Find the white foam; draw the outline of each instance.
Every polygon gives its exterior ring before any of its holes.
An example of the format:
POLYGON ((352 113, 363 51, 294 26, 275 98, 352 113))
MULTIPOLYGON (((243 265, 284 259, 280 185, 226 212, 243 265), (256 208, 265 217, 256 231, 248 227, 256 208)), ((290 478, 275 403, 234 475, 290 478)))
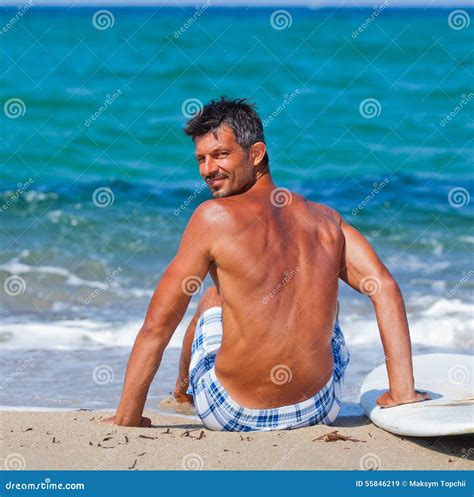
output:
POLYGON ((44 193, 46 192, 32 191, 28 191, 24 193, 25 200, 29 203, 41 201, 49 199, 56 199, 60 196, 56 193, 54 192, 50 192, 44 193))
POLYGON ((462 301, 458 299, 441 299, 435 301, 430 307, 425 310, 423 314, 427 316, 442 317, 451 314, 456 314, 465 313, 467 319, 472 318, 474 309, 472 305, 468 303, 462 301))
MULTIPOLYGON (((19 262, 18 257, 8 262, 0 265, 0 271, 4 271, 16 275, 35 273, 55 275, 65 278, 64 283, 69 286, 78 287, 82 286, 97 289, 104 289, 104 281, 87 280, 79 277, 64 267, 43 265, 34 266, 19 262)), ((113 289, 118 294, 123 296, 142 297, 151 297, 153 293, 153 289, 147 289, 131 287, 124 288, 120 287, 117 281, 112 281, 106 285, 108 290, 113 289)))
MULTIPOLYGON (((115 347, 131 348, 140 329, 143 321, 131 321, 117 325, 89 320, 65 320, 52 322, 38 323, 4 323, 0 328, 0 337, 2 349, 19 349, 68 350, 94 348, 115 347)), ((183 319, 174 334, 168 347, 177 348, 181 347, 183 335, 191 317, 183 319)))
MULTIPOLYGON (((2 347, 17 349, 77 349, 91 347, 131 347, 142 323, 139 319, 119 324, 89 320, 70 320, 46 322, 4 322, 0 328, 2 347)), ((472 327, 473 305, 457 298, 443 298, 433 295, 412 295, 407 303, 412 342, 430 346, 456 347, 472 345, 474 340, 472 327)), ((363 310, 354 309, 352 313, 344 310, 346 306, 343 299, 342 305, 341 322, 345 332, 348 344, 372 344, 380 341, 379 333, 374 314, 370 307, 363 310)), ((103 282, 82 279, 65 268, 54 266, 32 266, 19 261, 29 253, 25 252, 8 262, 0 265, 0 270, 15 274, 42 273, 55 275, 64 278, 66 284, 76 287, 81 286, 96 288, 103 288, 103 282)), ((113 281, 107 288, 119 296, 150 297, 154 289, 122 287, 113 281)), ((171 339, 170 347, 181 347, 182 338, 186 327, 197 304, 193 300, 184 319, 171 339)), ((446 288, 442 281, 436 281, 436 288, 440 290, 446 288)), ((415 258, 411 263, 416 265, 420 262, 415 258)), ((71 303, 70 310, 74 313, 74 307, 71 303)), ((426 281, 420 277, 419 282, 426 281)))
POLYGON ((421 285, 425 287, 429 287, 434 290, 442 291, 446 289, 447 285, 446 281, 442 280, 437 280, 426 278, 414 278, 410 280, 410 285, 421 285))
MULTIPOLYGON (((473 317, 473 305, 457 299, 441 299, 431 296, 421 296, 411 299, 407 307, 412 310, 408 312, 408 318, 412 343, 426 346, 443 347, 453 347, 468 348, 474 346, 473 317)), ((356 314, 342 315, 340 317, 341 326, 344 331, 348 345, 362 345, 381 340, 375 317, 362 317, 356 314)))
MULTIPOLYGON (((78 408, 64 408, 44 407, 40 407, 18 406, 0 406, 0 412, 51 412, 78 411, 78 408)), ((95 411, 99 411, 99 409, 94 409, 95 411)))
POLYGON ((90 280, 85 280, 77 276, 66 269, 60 267, 43 265, 33 266, 22 263, 15 260, 13 260, 5 264, 0 265, 0 270, 8 272, 12 274, 20 274, 35 273, 52 274, 64 277, 66 279, 66 283, 72 286, 86 286, 95 288, 103 286, 103 282, 90 280))
MULTIPOLYGON (((449 268, 451 264, 449 261, 440 261, 436 262, 425 258, 425 260, 414 255, 408 255, 404 253, 403 256, 399 255, 392 255, 387 258, 387 266, 395 268, 400 267, 403 271, 412 272, 416 274, 423 273, 431 276, 436 272, 445 270, 449 268)), ((434 252, 439 252, 439 244, 434 246, 434 252)))
MULTIPOLYGON (((139 319, 118 324, 89 320, 65 320, 44 323, 32 322, 17 322, 3 323, 0 329, 1 348, 16 349, 57 349, 61 350, 91 348, 116 347, 131 348, 143 322, 139 319)), ((426 305, 425 310, 408 313, 412 343, 426 346, 445 347, 472 347, 474 343, 474 335, 472 325, 472 306, 458 300, 441 299, 426 305)), ((375 315, 363 316, 354 313, 340 315, 340 322, 345 334, 348 346, 380 343, 380 337, 375 315)), ((193 310, 191 307, 172 337, 169 347, 180 348, 185 331, 192 315, 193 310)))

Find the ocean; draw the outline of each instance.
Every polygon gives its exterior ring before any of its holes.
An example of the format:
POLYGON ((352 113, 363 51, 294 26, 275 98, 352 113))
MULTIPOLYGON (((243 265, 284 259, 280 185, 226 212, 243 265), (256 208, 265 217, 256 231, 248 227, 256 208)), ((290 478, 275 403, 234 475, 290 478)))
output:
MULTIPOLYGON (((182 231, 196 206, 211 197, 199 177, 191 140, 181 132, 187 117, 208 100, 223 95, 248 98, 256 104, 264 122, 272 174, 276 183, 334 208, 369 239, 400 284, 406 300, 414 354, 473 350, 473 284, 472 173, 474 113, 472 34, 471 10, 417 9, 278 9, 215 8, 202 5, 195 8, 130 9, 3 8, 0 12, 1 73, 0 216, 0 405, 12 408, 114 408, 118 402, 128 355, 156 284, 177 248, 182 231)), ((365 375, 381 362, 383 352, 370 299, 340 283, 341 323, 351 355, 344 388, 344 415, 358 413, 358 390, 365 375)), ((197 304, 197 295, 172 339, 149 395, 147 406, 152 409, 173 389, 183 332, 197 304)))

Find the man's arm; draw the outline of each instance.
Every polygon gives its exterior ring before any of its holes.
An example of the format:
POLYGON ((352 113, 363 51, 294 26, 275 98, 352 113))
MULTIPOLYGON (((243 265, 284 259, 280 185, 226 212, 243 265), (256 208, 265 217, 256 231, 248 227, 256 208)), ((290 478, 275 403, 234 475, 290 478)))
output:
POLYGON ((340 277, 354 289, 369 296, 374 306, 385 355, 389 381, 389 390, 379 397, 377 403, 382 407, 390 407, 401 404, 423 401, 430 398, 428 394, 415 391, 413 373, 410 336, 404 301, 399 286, 366 239, 354 228, 341 219, 341 227, 344 234, 345 242, 341 264, 340 277))
POLYGON ((121 400, 115 416, 104 421, 114 422, 119 425, 134 426, 149 426, 150 422, 142 415, 149 388, 161 362, 163 353, 186 310, 192 295, 196 291, 208 272, 211 261, 209 241, 212 237, 210 233, 206 206, 202 204, 194 213, 184 232, 178 252, 165 271, 152 297, 143 325, 138 334, 131 352, 127 368, 121 400))

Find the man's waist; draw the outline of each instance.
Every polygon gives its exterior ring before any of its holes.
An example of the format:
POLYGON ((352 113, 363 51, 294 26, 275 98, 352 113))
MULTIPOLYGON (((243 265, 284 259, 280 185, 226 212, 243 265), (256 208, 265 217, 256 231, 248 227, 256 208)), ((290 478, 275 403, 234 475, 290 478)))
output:
POLYGON ((329 382, 332 377, 334 366, 334 359, 331 352, 324 356, 319 355, 317 359, 305 356, 292 361, 283 359, 278 361, 262 362, 257 356, 251 364, 241 362, 229 364, 219 358, 218 352, 215 365, 215 374, 229 394, 236 402, 244 407, 253 408, 270 408, 302 402, 315 395, 329 382), (302 364, 303 360, 307 364, 302 364))

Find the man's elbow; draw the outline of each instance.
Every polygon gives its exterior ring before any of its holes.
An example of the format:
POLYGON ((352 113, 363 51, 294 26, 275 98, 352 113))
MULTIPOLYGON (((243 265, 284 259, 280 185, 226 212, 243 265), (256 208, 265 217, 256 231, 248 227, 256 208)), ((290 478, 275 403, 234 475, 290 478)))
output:
POLYGON ((156 345, 158 347, 166 347, 168 341, 165 334, 164 329, 160 324, 149 319, 146 319, 141 328, 138 334, 137 338, 145 341, 150 344, 156 345))
POLYGON ((397 282, 387 269, 375 275, 364 278, 361 282, 361 292, 367 295, 374 301, 386 298, 397 298, 402 296, 400 288, 397 282))

